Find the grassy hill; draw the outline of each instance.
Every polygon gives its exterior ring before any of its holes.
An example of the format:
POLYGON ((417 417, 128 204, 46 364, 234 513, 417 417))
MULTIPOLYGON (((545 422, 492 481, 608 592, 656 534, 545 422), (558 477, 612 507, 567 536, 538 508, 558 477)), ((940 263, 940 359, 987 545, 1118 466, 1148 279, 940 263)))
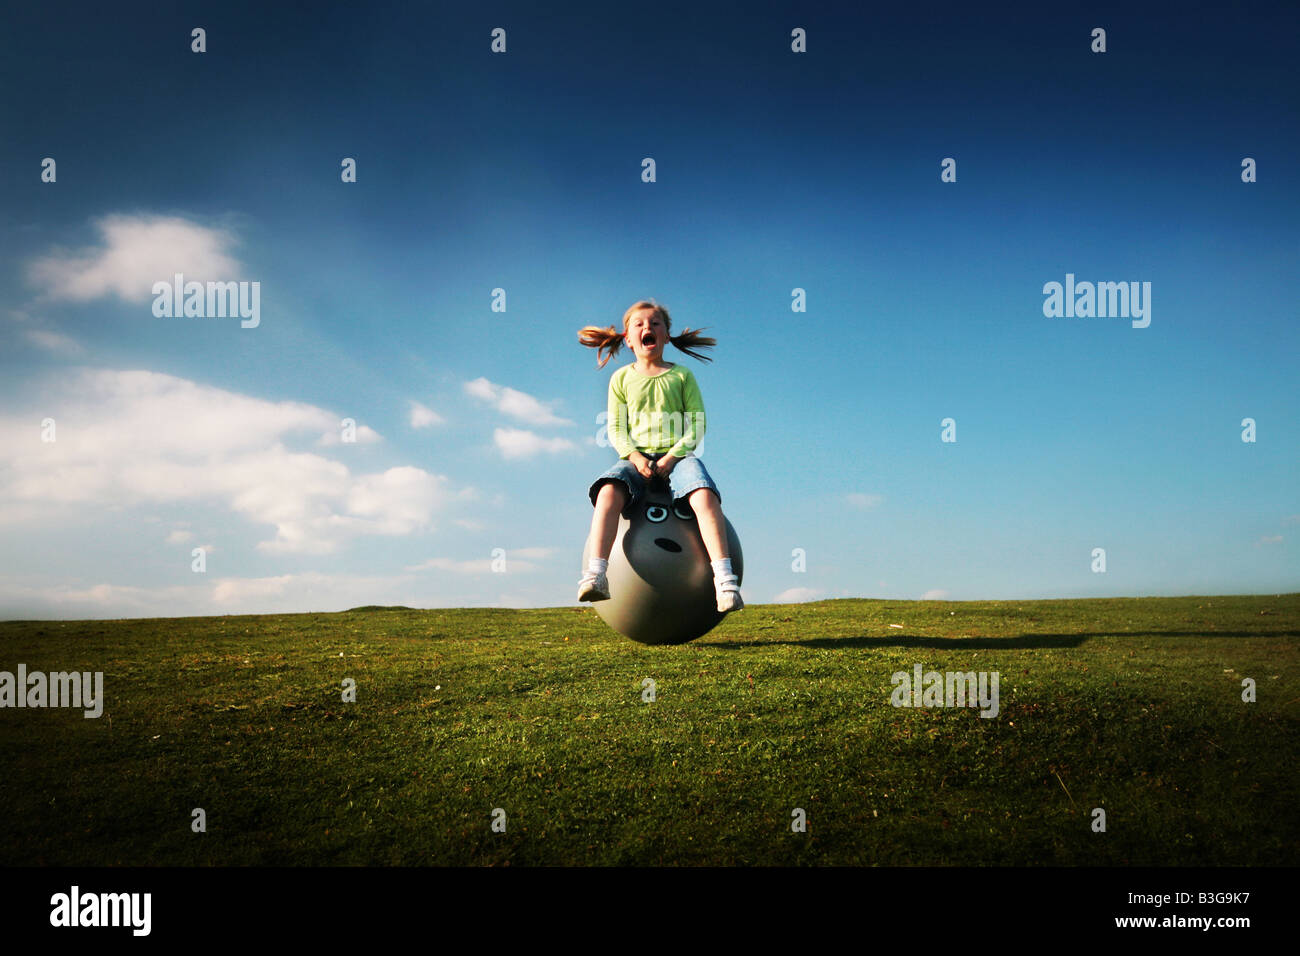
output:
POLYGON ((589 608, 423 610, 368 608, 339 613, 111 621, 0 623, 0 670, 104 671, 105 709, 99 720, 68 710, 0 709, 0 864, 733 864, 1254 865, 1300 863, 1296 754, 1300 751, 1300 595, 993 602, 828 601, 795 605, 751 605, 691 645, 646 648, 612 633, 589 608), (923 670, 999 672, 1000 708, 991 720, 970 709, 891 707, 892 674, 923 670), (192 809, 206 811, 207 833, 191 832, 192 809), (1257 702, 1242 702, 1243 678, 1257 682, 1257 702), (1094 807, 1106 810, 1106 832, 1092 831, 1094 807), (791 831, 796 807, 806 812, 807 832, 791 831), (342 702, 343 681, 356 681, 356 703, 342 702), (505 833, 490 829, 496 808, 504 811, 505 833), (646 678, 655 682, 655 700, 642 699, 646 678))

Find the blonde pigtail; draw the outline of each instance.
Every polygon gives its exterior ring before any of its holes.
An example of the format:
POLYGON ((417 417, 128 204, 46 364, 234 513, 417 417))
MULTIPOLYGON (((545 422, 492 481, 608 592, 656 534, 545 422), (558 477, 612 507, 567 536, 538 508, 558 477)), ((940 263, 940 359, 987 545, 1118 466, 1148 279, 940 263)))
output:
POLYGON ((695 349, 716 347, 716 339, 702 335, 703 330, 693 330, 688 328, 680 334, 675 336, 670 336, 670 341, 678 350, 699 360, 711 363, 711 358, 700 353, 695 349))
POLYGON ((603 356, 598 363, 598 368, 603 368, 613 356, 617 354, 623 343, 623 336, 616 331, 613 326, 604 327, 592 326, 586 326, 578 332, 578 338, 581 345, 598 349, 598 356, 603 356))

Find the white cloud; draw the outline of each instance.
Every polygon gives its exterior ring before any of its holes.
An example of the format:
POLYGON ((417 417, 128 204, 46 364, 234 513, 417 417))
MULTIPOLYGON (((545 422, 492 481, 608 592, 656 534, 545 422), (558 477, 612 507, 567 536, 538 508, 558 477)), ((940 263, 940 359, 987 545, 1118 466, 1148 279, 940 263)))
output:
POLYGON ((227 577, 191 585, 153 588, 123 586, 103 583, 87 587, 16 587, 0 580, 0 608, 15 608, 44 617, 64 618, 118 616, 155 617, 254 613, 259 614, 316 611, 333 612, 368 604, 401 604, 415 607, 408 587, 415 579, 408 575, 370 577, 311 572, 256 578, 227 577))
POLYGON ((932 589, 926 591, 920 596, 919 600, 927 601, 932 600, 947 600, 949 596, 949 591, 942 589, 932 589))
POLYGON ((0 520, 14 519, 33 506, 58 505, 95 514, 110 506, 127 507, 172 502, 206 502, 221 505, 252 520, 275 527, 275 536, 257 545, 262 551, 328 554, 356 535, 405 535, 430 526, 434 514, 448 502, 468 496, 452 492, 448 479, 411 466, 391 468, 381 473, 353 475, 347 465, 315 453, 296 452, 285 446, 297 435, 333 434, 340 416, 318 407, 298 402, 271 402, 155 372, 81 369, 51 384, 36 411, 0 417, 0 499, 6 506, 0 520), (56 420, 57 442, 43 443, 32 424, 32 414, 56 420))
POLYGON ((531 547, 529 548, 516 548, 507 550, 507 556, 513 558, 515 557, 529 559, 544 559, 553 556, 559 549, 552 547, 531 547))
POLYGON ((465 384, 464 388, 467 394, 488 402, 501 413, 534 426, 561 426, 574 424, 572 421, 555 416, 549 408, 536 398, 523 392, 508 387, 495 384, 485 378, 481 377, 465 384))
POLYGON ((221 604, 227 604, 252 600, 262 602, 261 606, 265 606, 265 599, 282 596, 291 583, 303 576, 286 574, 274 577, 244 579, 226 578, 218 580, 213 587, 212 600, 221 604))
POLYGON ((864 510, 872 509, 879 506, 883 501, 883 496, 876 494, 850 493, 845 495, 846 502, 852 507, 864 510))
POLYGON ((446 583, 425 575, 384 573, 369 577, 338 573, 305 572, 254 578, 223 577, 212 581, 206 575, 187 575, 197 580, 193 584, 152 588, 98 582, 52 585, 19 582, 11 578, 0 578, 0 619, 100 619, 130 617, 173 617, 207 615, 336 612, 363 605, 402 605, 410 607, 481 607, 486 606, 553 607, 562 601, 548 584, 523 589, 523 578, 503 575, 472 583, 463 578, 448 579, 446 583), (491 589, 509 583, 517 592, 493 599, 486 593, 471 593, 476 585, 491 589))
POLYGON ((1263 536, 1255 542, 1255 546, 1258 547, 1265 545, 1282 543, 1283 539, 1283 535, 1274 535, 1272 536, 1263 536))
POLYGON ((781 592, 773 598, 772 603, 799 603, 821 599, 826 593, 825 590, 805 587, 794 587, 781 592))
POLYGON ((58 354, 73 357, 83 355, 85 351, 84 347, 67 335, 49 330, 41 329, 29 329, 24 331, 24 337, 31 343, 42 349, 58 354))
POLYGON ((63 584, 48 586, 30 586, 0 579, 0 615, 12 618, 98 619, 109 617, 142 617, 173 616, 192 611, 193 603, 206 589, 196 586, 177 586, 157 589, 101 583, 88 586, 63 584))
POLYGON ((555 548, 536 547, 532 548, 505 549, 505 570, 501 572, 494 571, 494 558, 456 560, 439 557, 430 558, 416 565, 404 569, 413 572, 436 570, 459 574, 479 574, 529 572, 537 570, 539 566, 534 561, 548 558, 556 552, 555 548))
POLYGON ((494 442, 505 458, 509 459, 520 458, 544 452, 549 453, 558 453, 576 448, 572 441, 564 438, 543 438, 530 431, 518 429, 498 428, 494 430, 494 442))
POLYGON ((193 533, 189 531, 181 529, 177 529, 172 531, 166 539, 166 544, 184 544, 194 537, 193 533))
POLYGON ((356 444, 369 444, 383 442, 382 436, 366 425, 356 424, 354 430, 354 442, 343 442, 343 419, 339 419, 335 428, 324 432, 316 442, 318 446, 327 447, 356 444))
POLYGON ((459 574, 483 574, 492 573, 492 562, 491 558, 456 560, 447 558, 435 557, 426 560, 416 565, 406 567, 405 570, 415 572, 430 570, 436 570, 459 574))
POLYGON ((376 521, 377 533, 393 535, 409 534, 423 524, 438 507, 444 495, 439 478, 413 466, 404 466, 387 469, 384 473, 358 476, 352 483, 347 496, 346 505, 351 514, 376 521))
POLYGON ((207 281, 247 278, 239 275, 240 265, 226 250, 237 241, 230 231, 203 226, 179 217, 118 214, 93 221, 102 238, 99 244, 75 252, 61 249, 29 262, 27 269, 28 281, 41 288, 47 298, 83 302, 114 295, 129 302, 146 302, 152 297, 152 285, 159 281, 171 281, 175 273, 184 273, 186 280, 207 281))
POLYGON ((20 338, 29 344, 50 352, 67 357, 76 357, 85 354, 85 348, 78 342, 69 336, 56 331, 35 320, 24 310, 10 309, 7 314, 19 334, 20 338))
POLYGON ((442 416, 420 403, 412 400, 410 404, 410 425, 414 428, 422 428, 437 424, 441 424, 445 421, 442 416))

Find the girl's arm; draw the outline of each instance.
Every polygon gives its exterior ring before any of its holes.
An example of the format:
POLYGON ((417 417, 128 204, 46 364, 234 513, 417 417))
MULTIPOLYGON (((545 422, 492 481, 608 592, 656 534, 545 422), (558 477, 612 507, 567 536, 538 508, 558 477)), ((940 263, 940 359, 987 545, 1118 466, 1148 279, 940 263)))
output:
POLYGON ((630 438, 628 424, 628 408, 624 391, 616 384, 619 380, 616 372, 615 378, 611 378, 607 408, 607 427, 612 444, 618 452, 621 459, 628 459, 642 476, 648 480, 654 476, 653 464, 636 447, 630 438))
POLYGON ((607 407, 607 429, 611 443, 622 459, 630 458, 636 449, 630 438, 628 430, 628 409, 624 392, 619 385, 620 380, 617 372, 610 380, 607 407))
POLYGON ((693 374, 688 369, 683 386, 683 434, 670 450, 668 454, 680 458, 691 454, 704 436, 706 428, 705 412, 701 392, 693 374))

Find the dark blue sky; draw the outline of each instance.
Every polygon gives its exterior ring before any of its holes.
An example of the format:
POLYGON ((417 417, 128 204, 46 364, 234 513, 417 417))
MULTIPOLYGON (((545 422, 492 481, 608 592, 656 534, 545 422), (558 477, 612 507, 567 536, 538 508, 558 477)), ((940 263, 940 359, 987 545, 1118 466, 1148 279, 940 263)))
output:
MULTIPOLYGON (((680 356, 698 375, 711 422, 703 453, 747 550, 747 601, 853 596, 978 598, 1283 590, 1300 581, 1297 386, 1297 14, 1294 4, 1146 7, 1076 4, 1006 10, 923 5, 876 12, 852 4, 360 5, 34 5, 11 12, 0 48, 0 314, 5 334, 0 410, 16 434, 58 400, 74 369, 147 370, 220 391, 219 401, 297 402, 366 423, 383 441, 320 453, 356 479, 408 467, 448 480, 438 519, 355 533, 324 550, 259 548, 295 507, 328 524, 369 517, 350 496, 257 509, 220 483, 185 497, 138 493, 118 518, 105 517, 102 488, 70 487, 61 532, 34 521, 51 482, 18 450, 8 462, 13 531, 29 558, 6 557, 7 607, 47 609, 104 583, 139 603, 200 614, 212 604, 163 589, 190 586, 171 545, 137 539, 137 573, 116 569, 108 547, 69 560, 65 548, 82 532, 119 541, 143 519, 221 542, 231 593, 270 594, 255 582, 286 579, 275 608, 316 607, 293 589, 297 580, 396 581, 404 604, 569 604, 590 511, 584 488, 613 454, 592 442, 610 371, 574 343, 581 324, 616 324, 634 300, 653 295, 672 309, 675 328, 707 326, 720 342, 712 365, 680 356), (144 297, 112 287, 120 263, 155 262, 162 218, 192 225, 199 248, 219 234, 240 278, 262 283, 261 327, 155 320, 144 297), (1076 280, 1151 282, 1151 320, 1044 317, 1043 285, 1076 280), (517 415, 465 391, 477 379, 530 396, 554 414, 517 415), (505 579, 473 570, 495 546, 533 554, 535 567, 505 579), (119 248, 101 226, 111 216, 143 230, 119 248), (434 411, 440 423, 412 425, 411 401, 434 411), (206 28, 208 52, 189 52, 191 27, 206 28), (1092 548, 1107 547, 1107 574, 1089 571, 1092 548), (489 52, 492 28, 507 29, 508 53, 489 52), (791 28, 807 29, 808 53, 790 52, 791 28), (358 182, 340 183, 341 158, 357 159, 358 182), (456 584, 408 570, 434 561, 456 584), (1107 53, 1089 52, 1092 28, 1107 29, 1107 53), (40 161, 57 159, 58 183, 40 182, 40 161), (1258 183, 1241 183, 1242 158, 1258 162, 1258 183), (508 312, 491 312, 490 291, 507 289, 508 312), (957 420, 957 443, 938 441, 945 417, 957 420), (791 289, 806 289, 808 312, 791 312, 791 289), (808 572, 790 571, 792 548, 808 552, 808 572), (1257 419, 1258 442, 1240 441, 1244 417, 1257 419), (957 160, 957 182, 939 181, 944 157, 957 160), (656 159, 657 182, 639 180, 645 156, 656 159), (68 293, 82 279, 102 295, 68 293)), ((159 438, 150 467, 163 469, 174 450, 159 438)))

